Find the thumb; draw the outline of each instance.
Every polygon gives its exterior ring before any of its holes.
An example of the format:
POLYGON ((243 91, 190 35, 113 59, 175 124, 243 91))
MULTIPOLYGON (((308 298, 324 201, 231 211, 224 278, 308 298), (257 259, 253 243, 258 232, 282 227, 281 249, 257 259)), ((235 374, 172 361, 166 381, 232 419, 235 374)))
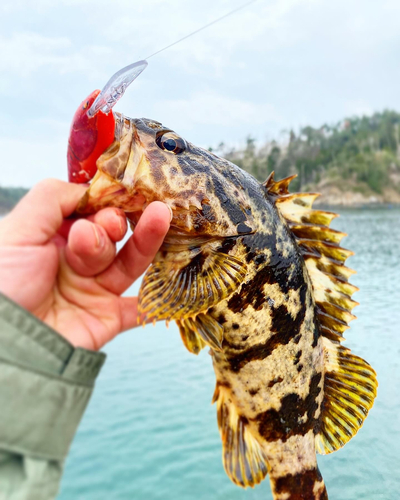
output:
POLYGON ((45 179, 32 188, 10 213, 0 222, 0 243, 6 245, 39 245, 44 244, 56 234, 62 223, 64 218, 72 214, 87 188, 87 185, 69 183, 54 179, 45 179))

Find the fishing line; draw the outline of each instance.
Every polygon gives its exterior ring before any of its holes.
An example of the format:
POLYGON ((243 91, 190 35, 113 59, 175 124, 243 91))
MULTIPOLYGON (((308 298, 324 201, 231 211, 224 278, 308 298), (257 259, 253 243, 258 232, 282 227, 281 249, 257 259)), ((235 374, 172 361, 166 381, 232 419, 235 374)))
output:
POLYGON ((194 35, 216 23, 222 20, 236 12, 242 9, 255 2, 257 0, 250 0, 250 1, 232 10, 220 17, 214 20, 198 29, 187 35, 170 44, 146 57, 145 60, 147 60, 152 57, 156 55, 190 37, 194 35))
POLYGON ((121 69, 110 78, 87 112, 88 117, 91 118, 101 110, 107 114, 123 95, 127 88, 142 72, 148 66, 147 59, 148 59, 192 36, 220 21, 255 2, 257 0, 251 0, 232 10, 220 17, 203 26, 189 34, 170 44, 155 52, 146 58, 129 65, 121 69))

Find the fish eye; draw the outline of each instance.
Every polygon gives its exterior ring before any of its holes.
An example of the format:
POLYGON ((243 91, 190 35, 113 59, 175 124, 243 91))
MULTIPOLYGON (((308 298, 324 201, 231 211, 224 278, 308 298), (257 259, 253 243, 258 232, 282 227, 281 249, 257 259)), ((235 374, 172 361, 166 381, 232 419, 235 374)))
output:
POLYGON ((167 132, 157 135, 156 143, 160 149, 171 152, 175 154, 179 154, 183 152, 186 148, 186 144, 183 139, 172 132, 167 132))

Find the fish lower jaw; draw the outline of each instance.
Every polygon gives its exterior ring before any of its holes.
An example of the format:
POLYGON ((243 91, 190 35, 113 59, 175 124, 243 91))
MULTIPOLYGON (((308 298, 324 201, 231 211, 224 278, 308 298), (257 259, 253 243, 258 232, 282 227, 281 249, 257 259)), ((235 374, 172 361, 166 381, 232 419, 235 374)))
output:
POLYGON ((142 212, 149 203, 149 201, 145 195, 141 193, 130 192, 122 185, 100 171, 98 171, 92 181, 87 191, 79 203, 76 212, 85 214, 89 213, 93 213, 107 207, 112 207, 119 208, 128 213, 142 212))
POLYGON ((166 199, 150 189, 139 180, 133 186, 128 188, 124 184, 117 181, 100 170, 98 170, 87 191, 79 203, 77 210, 78 213, 85 214, 94 213, 106 207, 113 207, 121 209, 126 213, 129 220, 134 227, 149 204, 155 201, 160 201, 166 204, 170 209, 172 214, 171 227, 169 235, 173 240, 180 239, 184 237, 192 237, 197 235, 193 223, 193 213, 198 210, 196 206, 191 206, 184 208, 176 204, 173 199, 166 199))

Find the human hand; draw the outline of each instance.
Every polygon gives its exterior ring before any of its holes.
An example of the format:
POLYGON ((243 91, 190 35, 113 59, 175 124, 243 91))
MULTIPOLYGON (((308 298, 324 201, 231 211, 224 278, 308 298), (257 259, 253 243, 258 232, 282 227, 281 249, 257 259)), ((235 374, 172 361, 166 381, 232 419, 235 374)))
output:
POLYGON ((0 223, 0 291, 50 326, 76 346, 97 350, 121 332, 137 326, 137 297, 121 297, 122 293, 143 273, 155 256, 169 228, 170 209, 162 202, 153 202, 146 208, 137 225, 133 234, 120 251, 116 254, 116 242, 122 240, 127 230, 127 222, 124 213, 120 209, 106 208, 87 218, 74 221, 66 219, 75 209, 87 186, 46 179, 34 187, 0 223))

